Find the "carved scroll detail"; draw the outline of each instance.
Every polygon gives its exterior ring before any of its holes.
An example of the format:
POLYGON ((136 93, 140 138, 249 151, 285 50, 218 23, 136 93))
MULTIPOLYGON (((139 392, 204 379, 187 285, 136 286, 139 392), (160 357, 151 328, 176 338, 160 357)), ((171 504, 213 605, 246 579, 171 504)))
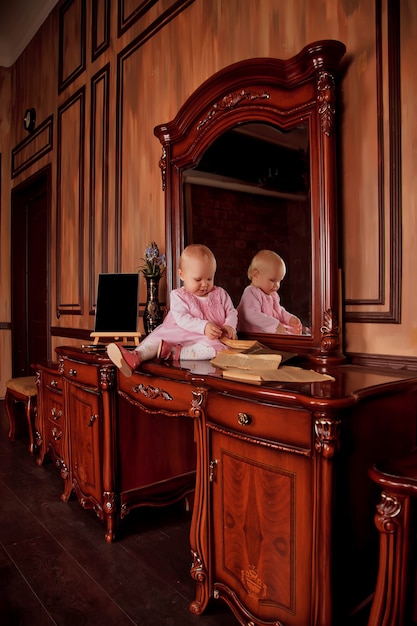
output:
POLYGON ((150 385, 147 386, 141 383, 132 388, 133 392, 140 393, 144 396, 149 399, 156 399, 160 397, 167 401, 172 401, 173 397, 166 391, 162 389, 154 387, 150 385))
POLYGON ((338 350, 339 346, 339 330, 338 321, 332 309, 328 309, 324 311, 323 318, 323 325, 320 330, 322 334, 321 342, 321 346, 320 348, 322 352, 328 352, 338 350))
POLYGON ((162 184, 162 190, 165 191, 166 187, 167 162, 167 152, 165 146, 163 146, 162 149, 162 154, 158 164, 160 168, 161 172, 162 184))
POLYGON ((103 509, 105 510, 106 514, 111 514, 116 512, 116 497, 114 492, 104 491, 103 494, 103 509))
POLYGON ((189 415, 193 418, 200 418, 202 411, 202 406, 204 402, 205 398, 205 392, 201 388, 197 390, 192 390, 192 398, 191 407, 189 411, 189 415))
POLYGON ((330 74, 326 72, 323 72, 318 75, 317 88, 318 92, 317 97, 317 102, 318 110, 321 121, 321 125, 322 131, 325 135, 330 136, 334 129, 335 107, 335 84, 334 77, 330 74))
POLYGON ((205 567, 203 564, 202 560, 197 551, 192 550, 193 561, 190 572, 193 579, 197 582, 204 583, 207 579, 207 572, 205 567))
POLYGON ((333 420, 323 417, 315 419, 315 431, 316 435, 315 448, 324 458, 333 458, 337 451, 340 441, 340 428, 341 420, 333 420))
POLYGON ((102 390, 106 390, 114 386, 115 378, 115 369, 112 367, 105 366, 100 368, 100 383, 102 390))
POLYGON ((219 112, 230 110, 246 101, 253 101, 259 99, 269 99, 270 95, 266 92, 260 93, 248 91, 242 89, 241 91, 229 94, 223 97, 219 102, 215 103, 204 119, 200 120, 197 126, 197 130, 200 130, 206 124, 219 112))
POLYGON ((391 534, 397 532, 398 524, 396 518, 400 515, 402 508, 401 503, 395 496, 382 492, 380 502, 377 506, 377 514, 375 517, 375 524, 379 532, 389 533, 391 534))

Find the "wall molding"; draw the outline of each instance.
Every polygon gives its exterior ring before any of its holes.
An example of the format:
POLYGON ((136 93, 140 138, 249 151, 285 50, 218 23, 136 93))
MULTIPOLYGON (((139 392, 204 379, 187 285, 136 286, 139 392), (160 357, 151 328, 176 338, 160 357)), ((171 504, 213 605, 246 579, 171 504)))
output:
POLYGON ((110 0, 104 0, 103 2, 99 2, 99 0, 93 0, 92 7, 92 49, 91 56, 93 62, 110 46, 110 0), (101 26, 103 30, 99 31, 99 26, 101 26))
POLYGON ((90 191, 89 202, 90 207, 89 216, 89 284, 88 288, 89 298, 89 313, 94 315, 97 290, 97 277, 100 272, 107 273, 109 266, 108 254, 109 194, 109 100, 109 86, 110 64, 106 64, 91 80, 90 147, 89 176, 89 187, 90 191), (97 241, 101 241, 101 246, 97 246, 97 241))
POLYGON ((387 43, 383 43, 382 9, 380 0, 375 0, 376 58, 377 128, 378 150, 378 255, 379 262, 378 297, 374 299, 345 299, 344 303, 345 309, 344 318, 346 322, 377 323, 401 323, 402 267, 402 186, 401 147, 401 69, 400 46, 400 3, 387 1, 387 43), (389 124, 388 138, 389 144, 389 163, 387 168, 385 163, 384 136, 383 124, 384 114, 383 87, 383 65, 384 61, 383 46, 387 45, 388 71, 388 98, 389 124), (388 310, 346 311, 347 306, 382 306, 388 304, 388 310), (385 209, 389 218, 390 237, 388 250, 385 250, 385 209), (387 254, 389 270, 389 290, 388 303, 385 291, 385 261, 387 254), (384 190, 385 184, 384 167, 389 173, 389 199, 387 200, 384 190))
POLYGON ((84 237, 84 190, 85 152, 84 148, 85 126, 85 87, 82 87, 58 109, 58 115, 57 178, 56 225, 55 237, 56 241, 56 315, 58 319, 63 313, 81 315, 83 311, 84 237), (71 272, 67 266, 72 263, 77 263, 77 272, 71 272), (66 294, 70 294, 70 302, 65 301, 66 294), (67 219, 61 218, 64 212, 67 219), (74 302, 74 295, 78 300, 74 302))
POLYGON ((11 177, 14 178, 40 159, 46 154, 52 150, 53 146, 53 114, 47 118, 27 137, 12 149, 11 158, 11 177))
POLYGON ((80 75, 86 69, 86 4, 85 0, 68 0, 59 8, 59 46, 58 69, 58 93, 60 93, 80 75), (66 33, 72 33, 72 41, 67 41, 66 33), (78 33, 78 40, 73 36, 78 33))
POLYGON ((417 357, 411 357, 392 355, 369 354, 350 352, 345 352, 346 356, 351 364, 360 366, 384 368, 387 369, 404 370, 417 371, 417 357))

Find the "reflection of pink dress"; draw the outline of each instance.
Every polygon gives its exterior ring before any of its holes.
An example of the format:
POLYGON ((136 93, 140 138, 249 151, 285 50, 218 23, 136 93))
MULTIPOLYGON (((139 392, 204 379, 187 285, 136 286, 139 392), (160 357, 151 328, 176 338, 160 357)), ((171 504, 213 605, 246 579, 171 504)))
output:
POLYGON ((278 293, 266 294, 258 287, 250 285, 245 288, 239 304, 237 308, 239 317, 239 331, 248 332, 276 333, 278 322, 284 325, 288 329, 292 329, 289 326, 289 321, 292 316, 280 303, 280 299, 278 293))
POLYGON ((183 287, 173 290, 170 295, 170 310, 162 324, 156 328, 141 342, 141 346, 151 342, 158 344, 161 339, 171 344, 180 344, 184 346, 200 343, 213 347, 218 352, 226 347, 219 340, 211 340, 204 333, 205 325, 210 321, 221 327, 228 325, 235 329, 237 325, 237 312, 233 305, 231 298, 223 288, 214 286, 206 297, 199 297, 186 291, 183 287))

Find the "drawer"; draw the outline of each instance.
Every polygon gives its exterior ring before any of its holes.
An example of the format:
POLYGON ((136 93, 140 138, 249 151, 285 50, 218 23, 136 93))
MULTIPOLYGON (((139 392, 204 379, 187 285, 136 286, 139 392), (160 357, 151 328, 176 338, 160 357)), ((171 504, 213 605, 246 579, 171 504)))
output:
POLYGON ((64 359, 63 368, 65 378, 71 381, 96 388, 100 388, 100 367, 94 365, 82 363, 68 359, 64 359))
POLYGON ((190 384, 165 379, 137 372, 130 377, 119 376, 118 387, 120 395, 125 397, 134 404, 138 404, 152 411, 177 414, 178 415, 188 415, 191 406, 192 398, 192 388, 190 384))
POLYGON ((264 404, 219 393, 209 393, 206 407, 207 421, 209 425, 216 425, 247 436, 271 441, 288 446, 311 450, 313 443, 312 433, 313 429, 312 416, 309 412, 286 407, 264 404))
POLYGON ((42 384, 44 388, 47 388, 50 393, 62 394, 62 376, 58 372, 52 373, 46 372, 42 372, 41 376, 42 378, 42 384))

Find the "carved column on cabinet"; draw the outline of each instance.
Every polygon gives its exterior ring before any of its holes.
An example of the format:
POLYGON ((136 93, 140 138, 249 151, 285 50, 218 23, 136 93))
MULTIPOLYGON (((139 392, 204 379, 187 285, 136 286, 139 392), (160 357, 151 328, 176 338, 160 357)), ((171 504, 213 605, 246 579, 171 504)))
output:
POLYGON ((316 460, 316 481, 317 501, 315 522, 316 526, 316 536, 314 544, 314 553, 315 571, 313 595, 316 615, 315 624, 332 624, 332 558, 333 527, 332 514, 334 507, 334 467, 333 462, 340 445, 340 430, 341 420, 327 413, 315 412, 314 417, 316 460), (326 594, 323 593, 323 581, 326 581, 326 594))
POLYGON ((106 520, 106 529, 105 538, 106 542, 110 543, 115 540, 116 530, 116 521, 118 514, 118 504, 115 489, 116 463, 116 435, 114 422, 115 410, 115 398, 114 394, 109 392, 114 390, 116 377, 114 367, 105 366, 100 368, 100 385, 102 390, 104 423, 103 430, 103 510, 106 520))
POLYGON ((198 388, 192 391, 192 404, 189 414, 194 420, 194 430, 197 449, 196 482, 194 507, 190 532, 190 542, 192 558, 191 575, 196 583, 196 597, 190 606, 190 611, 195 614, 201 614, 207 605, 211 595, 207 567, 209 559, 208 513, 210 506, 210 488, 208 470, 210 463, 208 452, 207 438, 203 406, 207 397, 207 390, 203 388, 198 388))

